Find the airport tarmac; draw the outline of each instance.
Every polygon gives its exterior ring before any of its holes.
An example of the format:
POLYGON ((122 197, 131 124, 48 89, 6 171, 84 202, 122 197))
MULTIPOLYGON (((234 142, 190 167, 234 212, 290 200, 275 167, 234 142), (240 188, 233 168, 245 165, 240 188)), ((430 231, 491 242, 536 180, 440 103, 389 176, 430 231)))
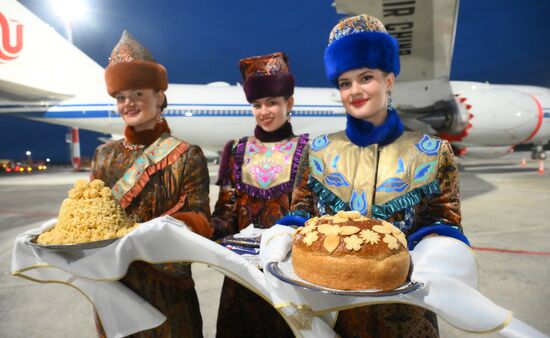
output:
MULTIPOLYGON (((548 319, 550 292, 550 240, 550 170, 542 174, 538 173, 539 162, 527 160, 527 166, 519 165, 523 156, 529 157, 529 153, 514 153, 502 159, 460 161, 462 210, 464 231, 474 246, 478 264, 480 291, 495 303, 514 312, 516 317, 550 336, 550 323, 548 319)), ((78 291, 63 285, 39 284, 11 276, 10 269, 13 242, 16 235, 28 229, 37 227, 40 223, 57 215, 58 207, 72 184, 78 178, 87 177, 88 173, 76 173, 64 171, 53 171, 39 174, 0 176, 0 337, 96 337, 91 305, 78 291)), ((203 265, 193 264, 193 270, 202 310, 205 337, 214 337, 219 294, 223 276, 203 265)), ((439 320, 441 337, 498 337, 493 333, 481 335, 462 332, 439 320)), ((211 185, 211 206, 217 198, 217 186, 211 185)), ((209 167, 212 182, 217 175, 217 165, 209 167)), ((550 167, 550 159, 544 164, 550 167)))

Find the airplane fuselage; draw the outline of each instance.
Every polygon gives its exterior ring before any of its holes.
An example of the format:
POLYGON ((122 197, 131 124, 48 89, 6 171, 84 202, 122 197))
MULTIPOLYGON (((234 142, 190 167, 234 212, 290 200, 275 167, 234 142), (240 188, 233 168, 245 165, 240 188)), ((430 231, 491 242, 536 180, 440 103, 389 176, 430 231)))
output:
MULTIPOLYGON (((480 147, 493 148, 492 152, 505 153, 514 145, 527 142, 544 143, 550 139, 550 90, 541 87, 494 85, 470 82, 459 82, 451 81, 453 91, 467 99, 468 109, 471 113, 468 129, 455 143, 474 152, 480 147)), ((255 124, 250 105, 246 100, 241 87, 220 83, 209 85, 170 85, 167 95, 169 104, 164 113, 174 135, 189 142, 200 145, 212 151, 219 151, 228 140, 252 134, 255 124)), ((34 120, 90 130, 98 132, 118 135, 122 134, 123 124, 114 104, 114 99, 100 91, 83 97, 79 96, 49 108, 44 112, 28 112, 20 115, 34 120)), ((345 110, 341 104, 338 90, 329 88, 295 88, 295 104, 292 110, 292 122, 295 133, 309 133, 313 136, 345 129, 345 110)), ((398 82, 396 91, 400 91, 398 82)))

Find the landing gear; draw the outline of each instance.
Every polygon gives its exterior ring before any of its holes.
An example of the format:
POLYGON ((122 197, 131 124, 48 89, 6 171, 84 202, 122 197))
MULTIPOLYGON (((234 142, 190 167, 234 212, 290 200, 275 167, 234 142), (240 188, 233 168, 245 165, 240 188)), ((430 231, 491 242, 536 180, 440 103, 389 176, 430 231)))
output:
POLYGON ((547 155, 542 145, 534 145, 532 149, 531 158, 534 160, 545 160, 547 157, 547 155))

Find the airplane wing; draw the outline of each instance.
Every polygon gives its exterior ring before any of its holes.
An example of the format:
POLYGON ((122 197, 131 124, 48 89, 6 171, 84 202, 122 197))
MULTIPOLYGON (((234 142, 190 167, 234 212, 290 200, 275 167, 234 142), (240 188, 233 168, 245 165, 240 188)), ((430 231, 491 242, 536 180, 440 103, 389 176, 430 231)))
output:
POLYGON ((4 112, 11 113, 22 111, 43 111, 45 107, 53 105, 86 91, 94 85, 103 86, 103 68, 77 48, 71 44, 53 29, 15 0, 1 0, 0 5, 0 59, 0 113, 4 112))
POLYGON ((15 83, 6 81, 0 79, 0 113, 36 112, 42 112, 47 110, 47 108, 71 97, 70 95, 61 94, 15 83))

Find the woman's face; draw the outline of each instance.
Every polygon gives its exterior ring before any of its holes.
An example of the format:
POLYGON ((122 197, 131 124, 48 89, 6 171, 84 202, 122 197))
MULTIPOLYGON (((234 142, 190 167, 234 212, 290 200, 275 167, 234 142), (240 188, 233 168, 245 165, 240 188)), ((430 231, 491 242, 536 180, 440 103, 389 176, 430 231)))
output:
POLYGON ((163 91, 155 91, 152 89, 131 89, 127 90, 123 90, 115 94, 118 112, 127 126, 133 127, 135 131, 141 131, 155 128, 160 113, 160 107, 164 99, 164 95, 163 91))
POLYGON ((278 97, 267 97, 256 100, 252 102, 252 109, 257 123, 265 132, 272 132, 283 126, 288 119, 288 115, 292 108, 294 100, 292 96, 287 100, 282 96, 278 97))
POLYGON ((377 126, 381 124, 385 121, 387 114, 387 106, 388 92, 392 90, 395 78, 393 73, 386 74, 378 69, 370 69, 365 67, 348 71, 342 74, 338 79, 339 90, 341 99, 347 113, 356 118, 366 120, 377 126))

